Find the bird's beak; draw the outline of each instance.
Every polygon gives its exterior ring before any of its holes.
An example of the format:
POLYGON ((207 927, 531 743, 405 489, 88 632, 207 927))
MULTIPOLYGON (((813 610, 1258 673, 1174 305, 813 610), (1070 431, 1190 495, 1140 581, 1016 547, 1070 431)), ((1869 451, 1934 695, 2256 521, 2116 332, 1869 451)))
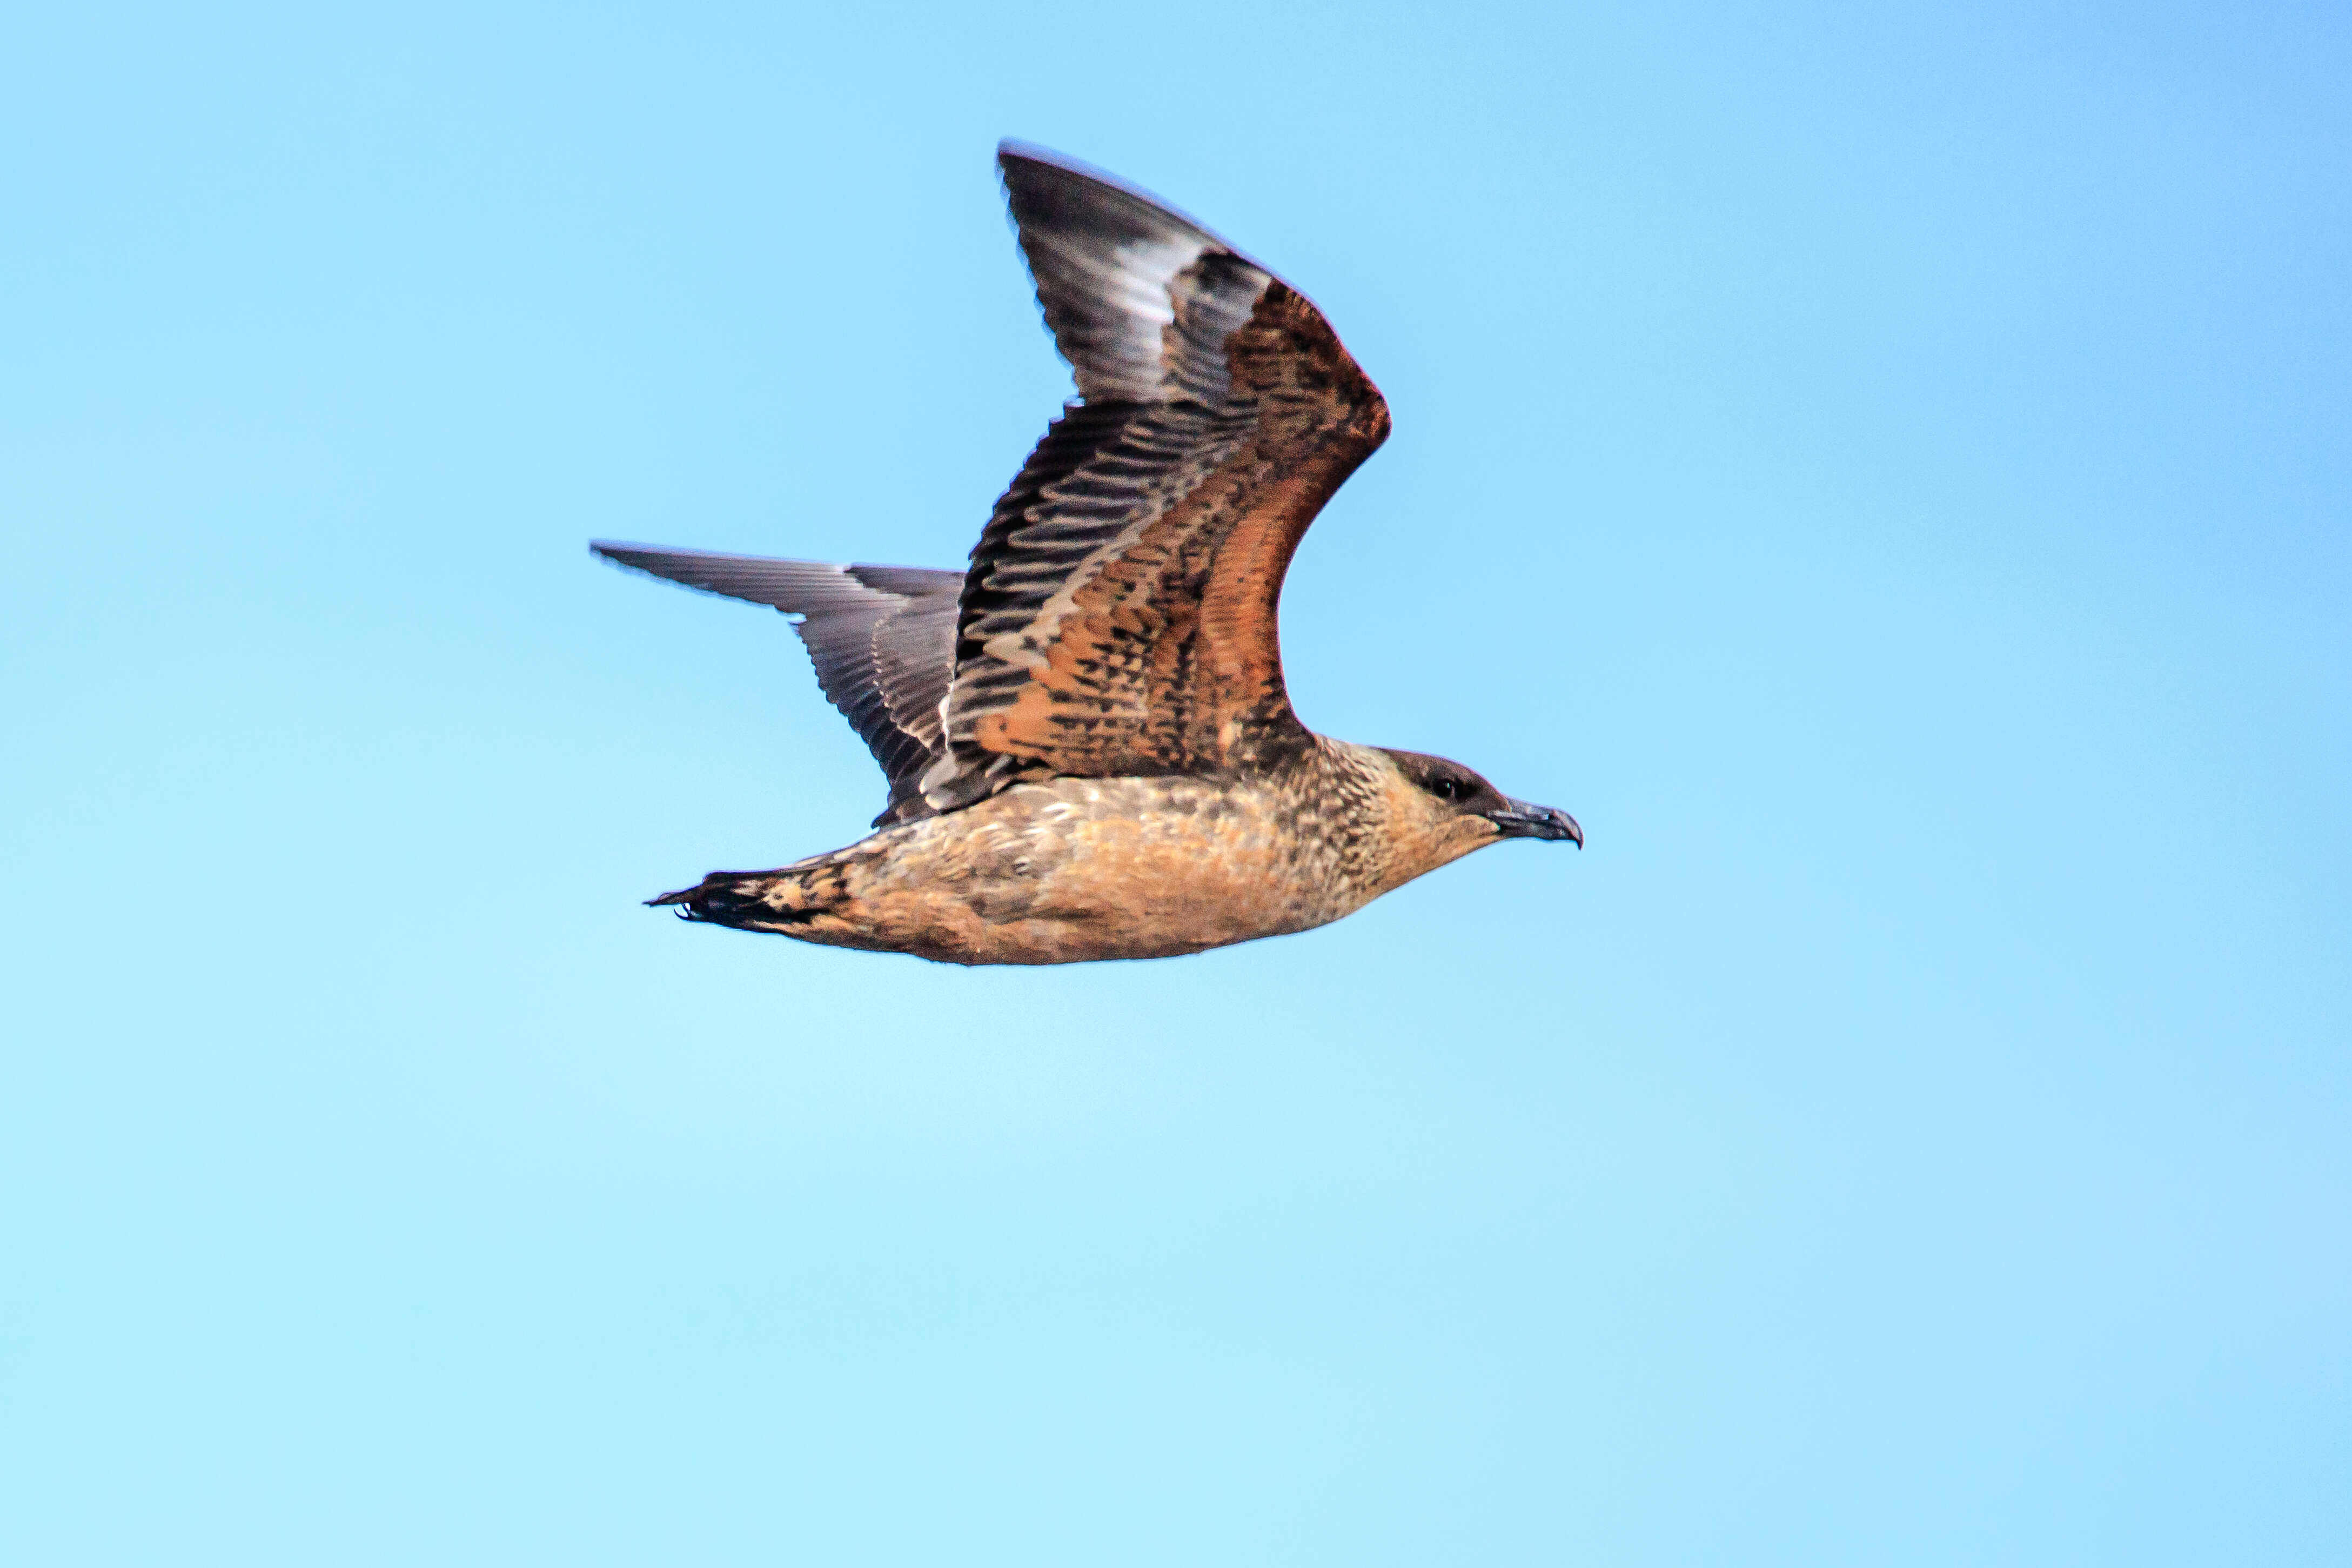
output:
POLYGON ((1583 847, 1583 834, 1574 818, 1565 812, 1514 799, 1507 799, 1502 808, 1487 814, 1488 819, 1496 825, 1504 837, 1528 837, 1544 840, 1570 840, 1583 847))

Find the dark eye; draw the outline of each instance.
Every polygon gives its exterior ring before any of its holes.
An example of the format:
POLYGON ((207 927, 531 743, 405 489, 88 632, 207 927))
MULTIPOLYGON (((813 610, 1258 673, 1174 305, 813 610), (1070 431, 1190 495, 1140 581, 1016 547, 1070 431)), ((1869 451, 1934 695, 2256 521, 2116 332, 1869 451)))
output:
POLYGON ((1467 798, 1471 793, 1471 787, 1467 781, 1449 775, 1440 775, 1425 787, 1439 799, 1449 802, 1456 802, 1467 798))

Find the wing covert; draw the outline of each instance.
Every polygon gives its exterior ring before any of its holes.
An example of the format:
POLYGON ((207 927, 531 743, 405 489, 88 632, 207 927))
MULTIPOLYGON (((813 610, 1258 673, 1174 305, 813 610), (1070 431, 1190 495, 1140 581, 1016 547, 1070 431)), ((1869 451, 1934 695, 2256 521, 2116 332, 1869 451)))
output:
POLYGON ((919 781, 929 805, 949 810, 1025 776, 1219 771, 1268 764, 1274 751, 1307 740, 1282 686, 1276 616, 1282 577, 1297 542, 1324 502, 1388 434, 1386 405, 1310 301, 1212 233, 1129 186, 1010 142, 999 153, 1009 205, 1045 320, 1082 395, 1052 426, 998 503, 973 554, 960 604, 942 752, 919 781))

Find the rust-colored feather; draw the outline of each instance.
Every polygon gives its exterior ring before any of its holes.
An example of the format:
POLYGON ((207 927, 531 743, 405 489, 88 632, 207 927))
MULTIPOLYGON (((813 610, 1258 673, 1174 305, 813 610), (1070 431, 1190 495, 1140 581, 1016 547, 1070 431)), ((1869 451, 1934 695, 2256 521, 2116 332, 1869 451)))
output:
POLYGON ((689 584, 773 605, 795 616, 825 690, 865 736, 892 783, 879 832, 845 848, 766 871, 719 872, 657 900, 692 920, 961 963, 1046 963, 1171 955, 1319 925, 1458 857, 1508 837, 1583 842, 1567 814, 1509 798, 1458 763, 1314 736, 1290 709, 1278 645, 1278 599, 1292 554, 1322 506, 1389 434, 1386 404, 1311 301, 1202 227, 1139 192, 1045 154, 1000 148, 1004 187, 1045 317, 1081 395, 1052 425, 997 503, 963 574, 599 546, 611 559, 689 584))
POLYGON ((1380 395, 1309 300, 1209 233, 1137 192, 1057 162, 1008 148, 1001 156, 1009 198, 1048 322, 1084 395, 1048 432, 997 506, 974 553, 961 599, 943 753, 920 780, 926 800, 947 810, 1026 778, 1244 771, 1265 767, 1306 742, 1281 680, 1276 605, 1289 557, 1322 504, 1386 437, 1390 419, 1380 395))

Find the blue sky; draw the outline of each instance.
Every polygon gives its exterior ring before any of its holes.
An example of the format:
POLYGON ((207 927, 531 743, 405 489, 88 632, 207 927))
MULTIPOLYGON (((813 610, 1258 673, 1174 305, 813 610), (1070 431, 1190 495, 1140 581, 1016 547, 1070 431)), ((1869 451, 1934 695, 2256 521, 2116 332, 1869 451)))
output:
POLYGON ((0 65, 1 864, 9 1041, 0 1048, 0 1557, 13 1563, 1093 1564, 2306 1563, 2352 1555, 2352 25, 2327 6, 1209 6, 68 10, 16 16, 0 65), (1588 851, 1505 846, 1318 932, 1162 963, 973 973, 678 925, 636 902, 716 867, 773 864, 856 837, 881 785, 777 618, 598 567, 588 537, 950 566, 1066 390, 1000 211, 989 156, 1003 134, 1065 149, 1193 211, 1317 298, 1391 402, 1397 431, 1308 536, 1283 605, 1291 690, 1309 724, 1352 740, 1445 752, 1582 820, 1588 851))

